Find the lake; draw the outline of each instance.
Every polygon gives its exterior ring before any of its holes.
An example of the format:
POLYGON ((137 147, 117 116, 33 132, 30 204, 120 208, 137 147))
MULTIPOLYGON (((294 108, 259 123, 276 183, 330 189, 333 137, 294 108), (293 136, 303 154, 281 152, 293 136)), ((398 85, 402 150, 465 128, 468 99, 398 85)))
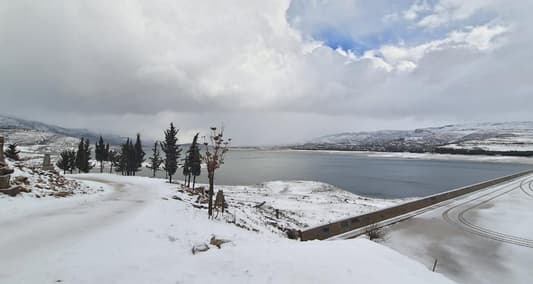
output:
MULTIPOLYGON (((530 165, 518 164, 447 160, 433 160, 369 157, 346 152, 330 153, 326 152, 294 151, 231 150, 226 155, 225 164, 216 172, 215 184, 234 185, 248 185, 277 180, 310 180, 328 183, 356 194, 370 197, 389 198, 421 197, 468 185, 525 170, 530 169, 530 165)), ((207 183, 206 169, 202 169, 202 174, 198 181, 202 183, 207 183)), ((143 169, 138 175, 151 176, 150 169, 143 169)), ((174 178, 183 179, 180 168, 174 178)), ((158 177, 165 177, 164 172, 160 171, 158 177)), ((147 150, 146 158, 151 153, 147 150)))

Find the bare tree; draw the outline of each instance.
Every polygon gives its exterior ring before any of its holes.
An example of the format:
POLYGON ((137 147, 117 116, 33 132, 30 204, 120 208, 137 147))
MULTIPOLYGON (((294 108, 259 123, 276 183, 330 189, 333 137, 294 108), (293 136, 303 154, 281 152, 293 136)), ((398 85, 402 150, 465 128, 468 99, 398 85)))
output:
POLYGON ((211 127, 211 133, 209 141, 204 142, 206 149, 206 153, 202 157, 204 161, 207 165, 209 184, 208 199, 208 218, 212 218, 213 212, 214 179, 216 169, 220 168, 220 167, 224 162, 224 156, 228 149, 231 138, 226 141, 223 136, 223 128, 218 132, 216 127, 211 127))

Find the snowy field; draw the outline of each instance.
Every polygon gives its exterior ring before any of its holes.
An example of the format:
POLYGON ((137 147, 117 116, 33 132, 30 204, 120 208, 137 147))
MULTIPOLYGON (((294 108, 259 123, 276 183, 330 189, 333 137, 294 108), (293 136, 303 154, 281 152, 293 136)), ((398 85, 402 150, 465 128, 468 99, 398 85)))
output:
MULTIPOLYGON (((0 226, 2 230, 0 237, 0 283, 11 283, 233 283, 355 283, 361 281, 368 283, 452 283, 438 273, 430 272, 427 267, 407 258, 388 248, 365 239, 337 241, 324 241, 302 242, 290 240, 268 229, 258 232, 242 229, 220 217, 215 220, 208 220, 206 210, 195 208, 190 202, 171 198, 175 196, 185 198, 187 194, 179 191, 179 186, 168 184, 161 180, 142 177, 127 177, 105 174, 89 174, 74 176, 89 187, 100 187, 103 191, 90 195, 78 195, 66 198, 38 198, 21 197, 0 199, 0 226), (213 236, 230 242, 222 244, 220 249, 208 243, 213 236), (192 254, 192 247, 209 247, 208 251, 192 254)), ((283 191, 311 194, 312 190, 300 188, 303 184, 277 184, 264 185, 281 195, 283 191)), ((280 202, 277 206, 283 208, 292 204, 280 202)), ((225 188, 229 197, 232 190, 225 188)))
MULTIPOLYGON (((216 186, 215 191, 223 190, 229 208, 223 218, 229 222, 235 222, 240 226, 253 231, 268 231, 283 235, 287 229, 301 229, 311 227, 356 215, 367 213, 378 209, 395 205, 408 200, 409 199, 378 199, 359 196, 325 183, 308 181, 274 181, 257 185, 241 186, 216 186)), ((197 195, 190 194, 186 191, 178 191, 179 198, 193 205, 200 206, 200 204, 196 204, 197 195)), ((207 188, 207 185, 198 185, 202 188, 207 188)))

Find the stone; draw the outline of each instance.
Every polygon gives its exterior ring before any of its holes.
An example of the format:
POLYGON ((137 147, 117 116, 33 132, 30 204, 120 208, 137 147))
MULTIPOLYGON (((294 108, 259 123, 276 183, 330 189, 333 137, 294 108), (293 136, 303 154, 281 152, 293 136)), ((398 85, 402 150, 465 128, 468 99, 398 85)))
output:
POLYGON ((43 164, 42 169, 46 171, 50 171, 55 169, 51 163, 51 161, 50 154, 45 154, 43 160, 43 164))
POLYGON ((1 193, 14 197, 21 193, 21 192, 25 192, 27 193, 31 192, 31 190, 21 186, 16 186, 6 189, 0 189, 0 193, 1 193))
POLYGON ((17 185, 29 185, 30 183, 29 179, 27 178, 29 177, 21 176, 16 176, 15 178, 14 176, 13 182, 17 185))
POLYGON ((13 173, 15 169, 9 168, 6 166, 3 167, 0 167, 0 175, 8 175, 13 173))
POLYGON ((10 187, 10 175, 8 174, 4 174, 6 175, 0 175, 0 189, 6 189, 10 187))
POLYGON ((199 252, 204 252, 208 250, 209 250, 209 246, 207 244, 203 243, 201 244, 197 244, 192 247, 192 253, 193 255, 199 252))

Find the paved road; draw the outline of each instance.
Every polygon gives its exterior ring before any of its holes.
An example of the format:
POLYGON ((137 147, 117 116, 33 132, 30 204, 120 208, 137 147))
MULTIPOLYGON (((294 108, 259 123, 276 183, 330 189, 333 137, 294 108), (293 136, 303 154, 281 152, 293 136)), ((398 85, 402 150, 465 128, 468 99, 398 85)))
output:
POLYGON ((41 252, 53 250, 67 243, 74 244, 81 238, 92 232, 132 217, 132 215, 141 210, 147 201, 152 200, 153 194, 144 188, 131 186, 127 183, 117 184, 106 181, 104 176, 103 178, 78 178, 91 181, 105 183, 112 186, 113 192, 96 197, 50 200, 53 204, 47 204, 40 209, 41 203, 37 200, 27 200, 33 203, 31 214, 20 214, 16 217, 4 216, 0 217, 0 283, 4 283, 2 279, 10 279, 10 275, 22 272, 29 269, 26 264, 29 260, 42 259, 42 265, 46 265, 46 259, 41 252))
POLYGON ((533 175, 529 175, 501 185, 496 186, 459 198, 445 202, 442 206, 391 226, 388 230, 386 245, 425 264, 430 267, 435 259, 438 259, 438 271, 461 283, 533 283, 533 270, 531 266, 533 259, 533 175))

